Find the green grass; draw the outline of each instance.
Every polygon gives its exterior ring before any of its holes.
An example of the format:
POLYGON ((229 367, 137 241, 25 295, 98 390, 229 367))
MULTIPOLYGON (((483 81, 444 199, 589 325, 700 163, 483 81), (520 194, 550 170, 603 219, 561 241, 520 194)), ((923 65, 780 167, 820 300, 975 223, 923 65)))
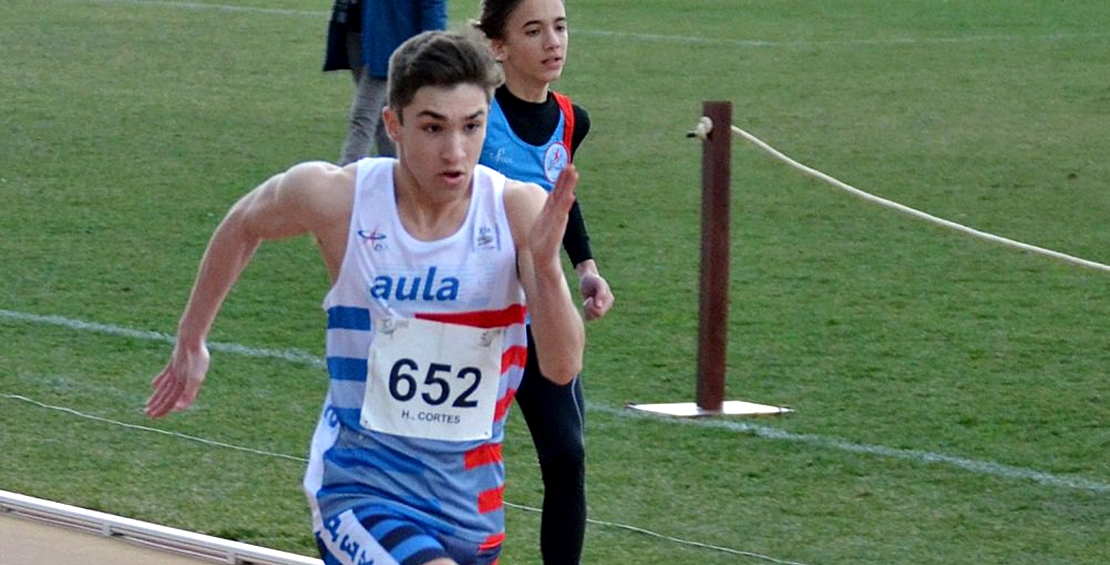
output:
MULTIPOLYGON (((687 424, 632 415, 625 403, 692 401, 696 358, 701 146, 688 138, 706 100, 731 100, 736 124, 804 163, 874 194, 989 232, 1100 262, 1109 262, 1110 44, 1103 2, 765 1, 599 1, 570 3, 573 42, 567 75, 558 86, 591 111, 593 130, 577 161, 584 174, 580 193, 600 264, 619 298, 610 316, 588 326, 586 386, 590 516, 586 563, 761 563, 744 551, 809 565, 967 563, 1093 565, 1109 562, 1110 408, 1107 274, 983 242, 868 204, 786 167, 738 139, 734 147, 727 397, 794 407, 790 417, 687 424), (620 524, 723 549, 652 537, 620 524)), ((152 378, 170 354, 166 341, 35 319, 50 316, 147 332, 172 333, 208 237, 227 207, 245 190, 299 160, 337 158, 351 89, 349 75, 320 73, 327 1, 224 1, 262 10, 230 11, 185 3, 103 0, 11 0, 0 5, 0 311, 0 350, 0 489, 310 555, 314 549, 299 476, 327 378, 309 363, 215 351, 208 383, 192 411, 151 423, 140 414, 152 378), (287 456, 278 457, 198 443, 182 434, 287 456), (145 426, 183 435, 162 434, 107 422, 145 426)), ((211 340, 259 349, 321 353, 326 276, 310 240, 298 239, 264 247, 223 309, 211 340)), ((517 413, 506 440, 509 503, 536 509, 543 493, 527 431, 517 413)), ((538 514, 510 506, 504 563, 538 563, 538 514)), ((450 3, 453 22, 476 15, 477 1, 450 3)))

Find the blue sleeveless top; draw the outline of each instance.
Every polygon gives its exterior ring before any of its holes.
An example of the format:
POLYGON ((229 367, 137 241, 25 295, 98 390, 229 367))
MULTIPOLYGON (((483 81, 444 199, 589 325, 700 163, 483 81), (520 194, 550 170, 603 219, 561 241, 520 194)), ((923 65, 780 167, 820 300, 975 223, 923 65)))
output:
POLYGON ((512 179, 538 184, 548 191, 552 190, 560 172, 571 160, 570 149, 574 123, 573 111, 570 99, 558 93, 552 92, 561 110, 559 123, 549 139, 543 144, 538 146, 530 144, 521 139, 513 132, 504 112, 496 98, 492 101, 486 136, 479 163, 494 169, 512 179))

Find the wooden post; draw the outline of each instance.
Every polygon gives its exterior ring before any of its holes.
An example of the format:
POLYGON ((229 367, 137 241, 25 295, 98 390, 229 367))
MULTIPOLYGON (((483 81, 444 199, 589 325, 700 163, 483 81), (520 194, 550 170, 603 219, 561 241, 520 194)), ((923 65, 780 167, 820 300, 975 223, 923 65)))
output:
POLYGON ((704 142, 702 169, 702 207, 701 260, 699 310, 699 337, 698 344, 696 404, 701 410, 720 411, 724 402, 728 319, 730 256, 730 191, 732 106, 730 102, 711 101, 703 103, 703 114, 712 121, 712 129, 704 142))
POLYGON ((791 413, 793 409, 742 401, 724 401, 725 388, 730 262, 730 231, 732 107, 730 102, 703 102, 703 117, 696 131, 686 133, 688 137, 702 137, 701 129, 708 130, 703 141, 702 184, 702 220, 699 310, 699 326, 696 385, 696 402, 638 404, 630 403, 632 409, 675 417, 695 417, 725 415, 749 416, 791 413))

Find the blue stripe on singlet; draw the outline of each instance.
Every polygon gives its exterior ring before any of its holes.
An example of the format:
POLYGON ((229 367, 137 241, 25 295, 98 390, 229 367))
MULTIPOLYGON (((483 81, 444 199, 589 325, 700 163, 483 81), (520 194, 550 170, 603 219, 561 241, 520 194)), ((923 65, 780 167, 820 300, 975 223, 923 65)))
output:
POLYGON ((344 408, 333 405, 332 408, 339 420, 348 423, 358 423, 360 418, 361 410, 361 406, 354 408, 344 408))
POLYGON ((343 306, 335 306, 327 310, 328 319, 327 324, 327 329, 341 329, 369 331, 371 329, 369 309, 343 306))
POLYGON ((328 357, 327 362, 328 372, 333 379, 339 380, 366 381, 368 371, 366 359, 343 357, 328 357))
POLYGON ((349 469, 358 467, 414 475, 423 473, 428 467, 418 459, 382 449, 369 449, 362 447, 347 449, 333 447, 324 454, 326 458, 341 468, 349 469))
MULTIPOLYGON (((410 522, 433 530, 453 533, 454 529, 451 525, 439 520, 425 516, 424 514, 434 514, 443 512, 443 507, 438 501, 414 496, 400 496, 362 485, 347 484, 321 487, 314 495, 319 500, 333 498, 350 501, 356 498, 365 499, 369 497, 391 501, 388 505, 388 512, 410 522)), ((367 518, 382 514, 381 508, 369 507, 357 511, 358 518, 361 522, 366 523, 367 518)))

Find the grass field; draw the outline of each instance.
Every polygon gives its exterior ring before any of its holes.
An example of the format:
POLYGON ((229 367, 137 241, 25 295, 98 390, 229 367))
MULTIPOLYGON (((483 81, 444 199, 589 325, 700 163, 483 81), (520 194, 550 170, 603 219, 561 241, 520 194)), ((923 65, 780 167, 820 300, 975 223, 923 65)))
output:
MULTIPOLYGON (((691 401, 695 381, 701 146, 684 134, 696 124, 704 100, 731 100, 736 124, 804 163, 872 193, 984 231, 1103 263, 1110 262, 1110 19, 1103 1, 598 0, 569 3, 573 48, 561 88, 592 112, 593 130, 577 161, 584 176, 579 190, 600 264, 619 298, 611 316, 588 326, 586 386, 590 517, 586 563, 701 563, 1102 565, 1110 562, 1110 344, 1110 274, 971 238, 861 201, 784 166, 739 139, 734 146, 727 397, 795 408, 789 417, 683 422, 635 415, 625 403, 691 401)), ((141 414, 151 378, 161 367, 206 240, 228 206, 267 175, 302 160, 338 157, 351 90, 349 75, 320 73, 328 6, 326 0, 4 0, 0 10, 0 489, 303 554, 313 553, 307 508, 299 488, 307 446, 327 381, 322 368, 324 270, 307 238, 265 246, 229 299, 214 329, 213 371, 194 409, 154 423, 141 414)), ((538 563, 537 536, 542 487, 527 431, 517 413, 506 442, 508 527, 503 563, 538 563)), ((449 3, 453 23, 475 15, 478 0, 449 3)))

